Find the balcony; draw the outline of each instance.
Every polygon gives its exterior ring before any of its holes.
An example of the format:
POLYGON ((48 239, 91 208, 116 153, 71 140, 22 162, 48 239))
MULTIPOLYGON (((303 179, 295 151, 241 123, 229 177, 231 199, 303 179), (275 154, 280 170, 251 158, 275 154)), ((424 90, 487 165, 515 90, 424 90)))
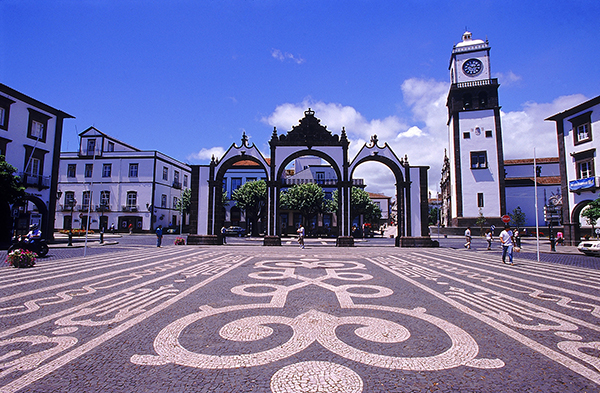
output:
POLYGON ((180 189, 182 188, 182 186, 181 182, 177 181, 173 181, 172 186, 173 188, 180 189))
POLYGON ((69 203, 65 203, 67 204, 59 205, 59 211, 66 211, 70 212, 72 210, 76 210, 76 208, 75 204, 69 203))
POLYGON ((139 206, 135 205, 123 205, 122 207, 122 211, 125 212, 138 212, 139 210, 139 206))
MULTIPOLYGON (((282 185, 287 186, 297 185, 302 184, 317 184, 321 186, 330 187, 337 187, 338 183, 338 179, 297 179, 289 178, 287 179, 282 179, 282 185)), ((364 186, 364 179, 352 179, 352 185, 361 187, 364 186)))
POLYGON ((19 175, 21 179, 22 184, 26 187, 36 187, 40 190, 50 188, 51 180, 50 176, 45 176, 28 174, 23 172, 22 171, 19 175))
POLYGON ((96 205, 95 210, 97 212, 110 212, 111 210, 111 209, 110 205, 104 204, 100 204, 102 205, 96 205))
POLYGON ((92 206, 91 206, 88 204, 85 204, 81 205, 77 205, 75 209, 82 212, 94 211, 92 206))

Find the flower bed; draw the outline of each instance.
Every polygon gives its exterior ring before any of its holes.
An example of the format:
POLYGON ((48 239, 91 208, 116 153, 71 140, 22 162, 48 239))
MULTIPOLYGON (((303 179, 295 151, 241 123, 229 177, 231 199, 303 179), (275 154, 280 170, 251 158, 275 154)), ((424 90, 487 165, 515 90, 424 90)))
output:
MULTIPOLYGON (((72 233, 74 236, 84 236, 86 232, 86 230, 84 229, 74 229, 73 228, 72 233)), ((59 233, 64 234, 69 234, 70 230, 66 230, 62 229, 64 230, 59 230, 59 233)), ((88 234, 94 234, 94 231, 89 229, 88 234)))
POLYGON ((174 243, 176 245, 185 245, 185 239, 181 237, 177 237, 174 243))
POLYGON ((37 254, 31 251, 20 249, 16 249, 9 253, 7 257, 7 262, 12 266, 16 268, 22 268, 31 267, 35 265, 37 254))

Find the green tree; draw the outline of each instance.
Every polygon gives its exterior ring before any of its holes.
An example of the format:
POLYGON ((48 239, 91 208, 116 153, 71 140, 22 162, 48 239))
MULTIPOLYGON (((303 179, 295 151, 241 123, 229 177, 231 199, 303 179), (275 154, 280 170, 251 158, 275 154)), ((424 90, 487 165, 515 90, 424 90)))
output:
POLYGON ((483 236, 484 234, 483 230, 483 226, 485 225, 487 219, 486 218, 483 214, 483 213, 480 207, 479 212, 479 214, 477 218, 475 223, 480 227, 480 235, 483 236))
POLYGON ((428 224, 431 226, 436 226, 439 220, 440 209, 437 207, 433 207, 429 209, 428 220, 428 224))
POLYGON ((11 204, 25 195, 25 187, 22 186, 20 178, 14 175, 18 169, 5 161, 5 156, 0 155, 0 201, 3 203, 7 203, 11 204))
POLYGON ((592 226, 592 233, 595 234, 595 226, 597 221, 600 217, 600 197, 588 204, 584 210, 582 211, 581 216, 585 217, 590 225, 592 226))
POLYGON ((258 219, 264 215, 267 199, 267 191, 266 182, 263 180, 245 182, 244 184, 232 193, 232 199, 240 209, 244 211, 246 217, 252 224, 252 236, 259 236, 258 219))
POLYGON ((328 211, 329 204, 325 201, 325 195, 323 190, 318 184, 310 183, 306 183, 304 184, 294 185, 280 194, 280 206, 286 209, 299 211, 302 215, 303 221, 303 225, 307 224, 307 220, 312 216, 320 212, 328 211))
POLYGON ((519 205, 513 211, 512 213, 509 213, 509 217, 510 216, 514 226, 518 229, 519 229, 524 225, 526 221, 526 217, 525 213, 523 213, 519 205))
POLYGON ((191 193, 191 189, 185 189, 181 195, 181 198, 178 199, 176 206, 175 206, 178 211, 182 211, 184 214, 188 214, 191 204, 191 200, 192 196, 191 193))
POLYGON ((5 157, 0 154, 0 245, 5 246, 9 245, 11 240, 12 220, 10 212, 10 205, 14 203, 25 195, 25 188, 21 184, 20 178, 15 175, 17 169, 5 161, 5 157))
MULTIPOLYGON (((351 198, 350 202, 351 208, 351 214, 352 218, 362 215, 366 222, 374 223, 378 223, 378 221, 381 217, 381 209, 372 201, 367 192, 360 188, 356 187, 352 187, 351 192, 351 198)), ((332 200, 328 204, 328 210, 333 212, 337 211, 338 203, 338 190, 334 191, 332 200)))

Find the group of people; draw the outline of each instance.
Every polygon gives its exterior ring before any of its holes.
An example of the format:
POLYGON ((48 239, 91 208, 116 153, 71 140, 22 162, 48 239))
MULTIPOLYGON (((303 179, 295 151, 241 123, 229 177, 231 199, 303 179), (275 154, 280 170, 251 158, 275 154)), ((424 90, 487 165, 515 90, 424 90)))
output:
MULTIPOLYGON (((513 265, 513 250, 515 250, 515 242, 517 247, 517 251, 520 250, 520 237, 518 230, 512 231, 509 224, 505 224, 504 229, 499 236, 500 241, 503 248, 502 258, 502 262, 506 264, 513 265), (509 262, 505 262, 508 255, 509 262)), ((465 231, 465 241, 464 247, 470 250, 472 237, 471 234, 471 228, 467 227, 465 231)), ((492 230, 488 230, 485 235, 486 240, 488 245, 486 250, 491 250, 493 238, 493 234, 492 230)))

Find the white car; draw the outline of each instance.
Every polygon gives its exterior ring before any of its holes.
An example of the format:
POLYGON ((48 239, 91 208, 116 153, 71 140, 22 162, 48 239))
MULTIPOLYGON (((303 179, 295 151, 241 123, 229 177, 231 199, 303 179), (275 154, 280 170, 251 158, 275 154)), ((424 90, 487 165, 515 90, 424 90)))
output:
POLYGON ((578 250, 586 255, 593 256, 600 256, 600 241, 598 240, 585 240, 581 242, 580 242, 578 246, 577 247, 578 250))

